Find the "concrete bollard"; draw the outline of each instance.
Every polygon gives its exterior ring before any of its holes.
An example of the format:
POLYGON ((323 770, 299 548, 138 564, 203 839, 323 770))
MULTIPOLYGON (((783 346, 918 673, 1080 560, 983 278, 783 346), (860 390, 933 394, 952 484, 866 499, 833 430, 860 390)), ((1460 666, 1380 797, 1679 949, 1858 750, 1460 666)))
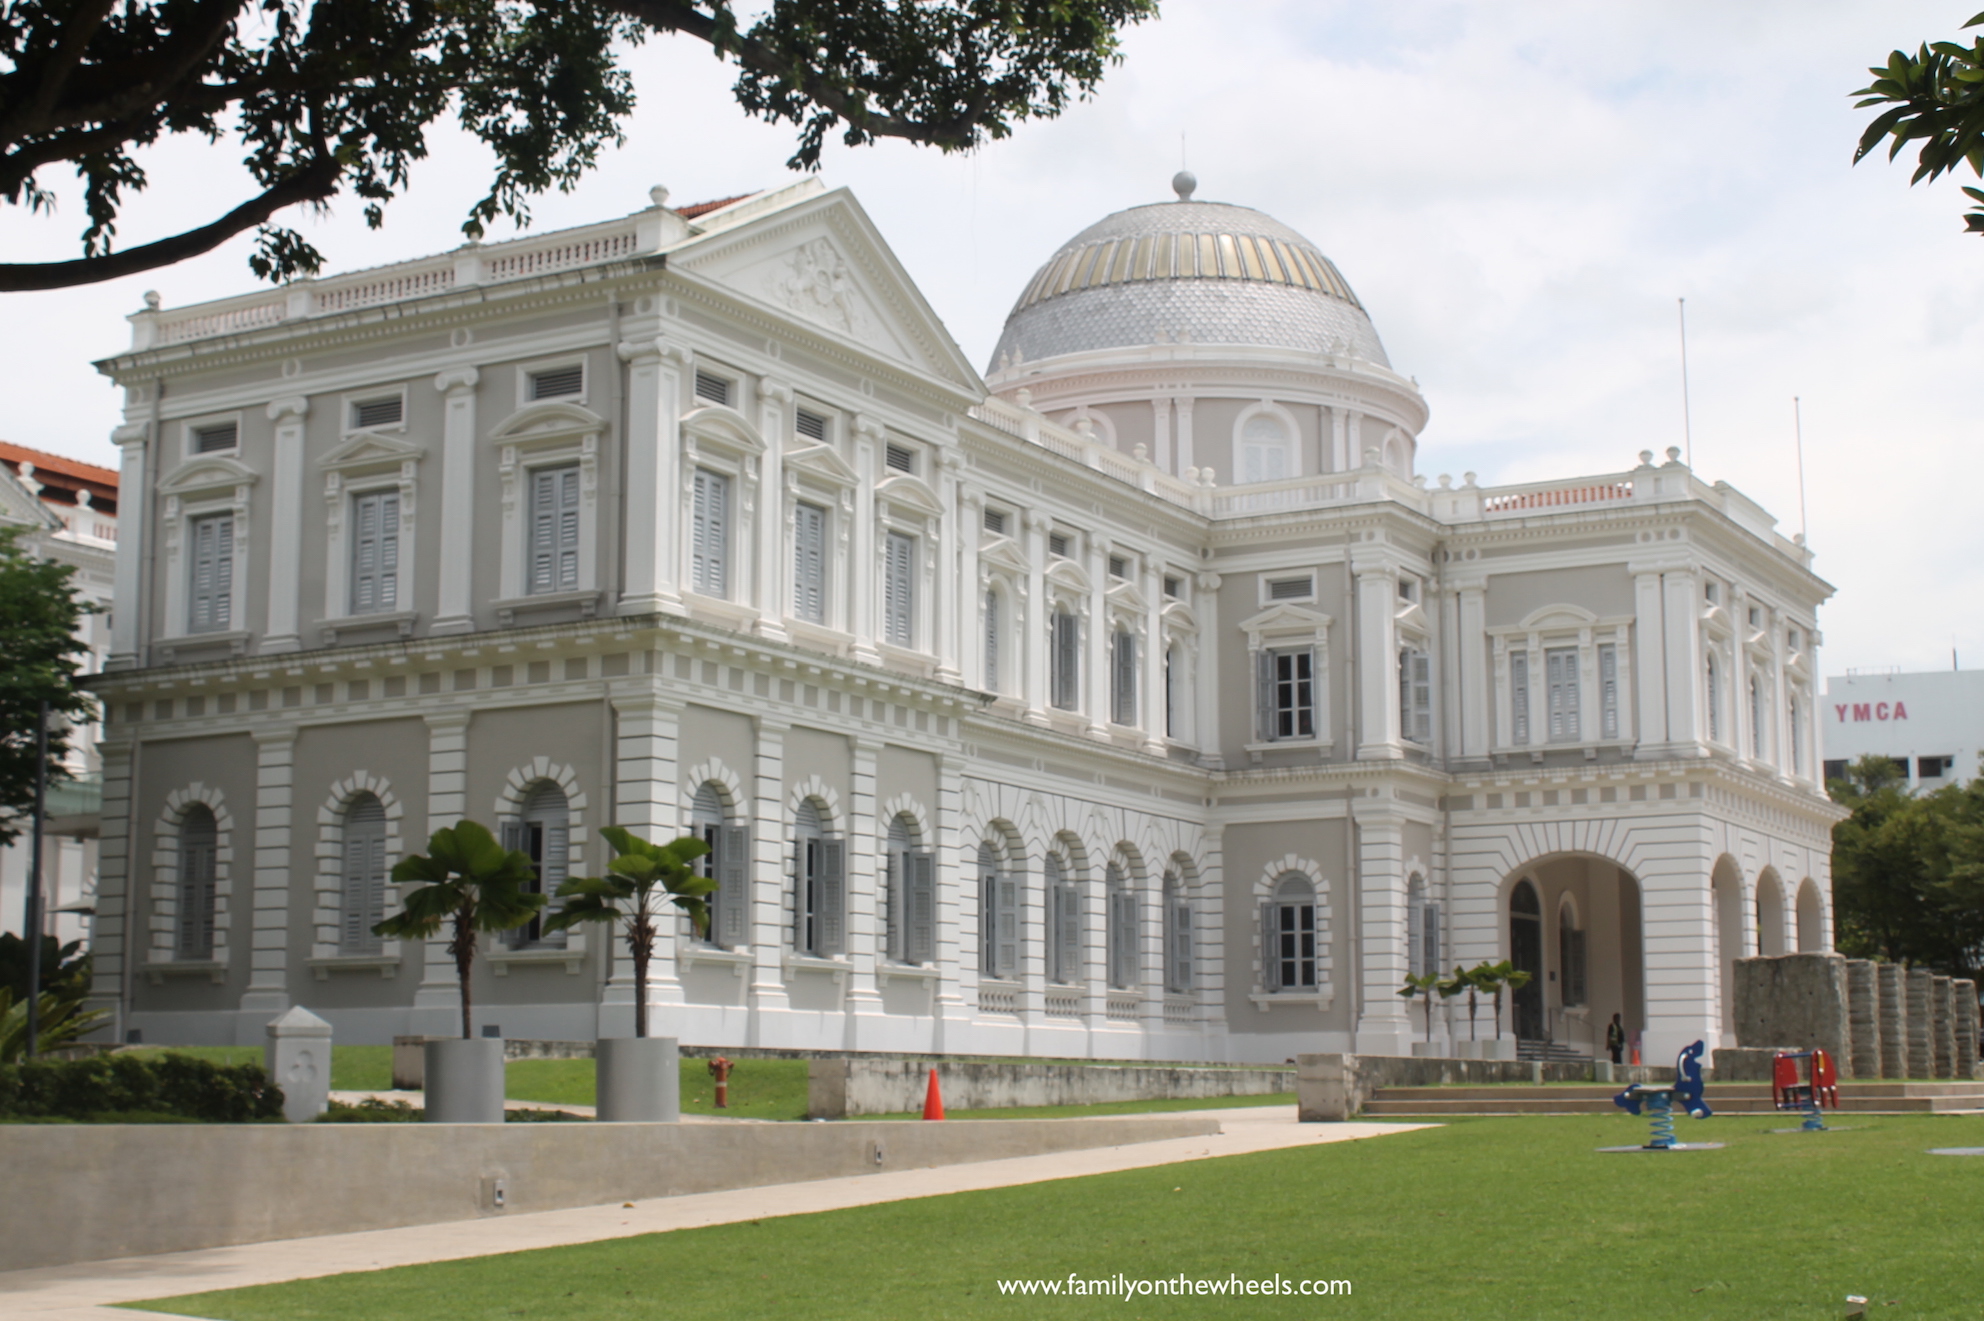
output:
POLYGON ((1364 1100, 1353 1056, 1333 1053, 1297 1056, 1298 1120, 1302 1122, 1337 1122, 1353 1119, 1361 1108, 1364 1100))
POLYGON ((1934 976, 1926 969, 1909 968, 1905 972, 1908 1024, 1907 1076, 1914 1079, 1934 1078, 1934 1035, 1931 996, 1934 976))
POLYGON ((1899 1079, 1907 1076, 1908 1026, 1903 968, 1890 962, 1875 965, 1879 999, 1881 1060, 1879 1074, 1883 1078, 1899 1079))
POLYGON ((1946 976, 1936 975, 1931 978, 1931 997, 1935 1078, 1953 1078, 1957 1076, 1955 1066, 1955 1014, 1952 991, 1952 979, 1946 976))
POLYGON ((1882 1051, 1879 983, 1875 964, 1868 960, 1847 960, 1849 1034, 1852 1050, 1852 1060, 1841 1062, 1841 1076, 1865 1079, 1880 1077, 1882 1072, 1881 1055, 1882 1051))
POLYGON ((432 1123, 504 1123, 505 1046, 501 1037, 437 1039, 429 1042, 425 1048, 425 1121, 432 1123))
POLYGON ((291 1123, 312 1123, 328 1109, 331 1073, 333 1029, 328 1022, 297 1005, 266 1025, 265 1070, 284 1093, 284 1119, 291 1123))
POLYGON ((677 1038, 601 1038, 597 1046, 597 1120, 601 1122, 677 1122, 680 1118, 680 1074, 677 1038))

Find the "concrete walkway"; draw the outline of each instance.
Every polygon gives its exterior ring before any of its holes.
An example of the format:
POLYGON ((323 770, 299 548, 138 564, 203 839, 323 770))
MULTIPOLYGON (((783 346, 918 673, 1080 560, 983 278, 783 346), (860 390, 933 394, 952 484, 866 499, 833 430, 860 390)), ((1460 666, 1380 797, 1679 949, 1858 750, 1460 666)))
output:
POLYGON ((1219 1135, 657 1199, 621 1206, 591 1207, 236 1246, 0 1274, 0 1314, 23 1321, 121 1321, 162 1314, 110 1307, 130 1301, 580 1243, 693 1227, 808 1213, 1286 1148, 1369 1138, 1438 1125, 1403 1123, 1298 1124, 1293 1105, 1166 1113, 1216 1119, 1223 1129, 1219 1135))

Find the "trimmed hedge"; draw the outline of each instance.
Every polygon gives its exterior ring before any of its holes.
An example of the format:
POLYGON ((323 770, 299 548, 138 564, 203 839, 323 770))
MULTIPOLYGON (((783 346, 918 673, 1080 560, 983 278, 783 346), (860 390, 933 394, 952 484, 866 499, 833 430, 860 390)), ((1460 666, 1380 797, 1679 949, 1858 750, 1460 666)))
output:
POLYGON ((239 1123, 282 1118, 283 1094, 258 1064, 221 1065, 191 1056, 168 1054, 152 1057, 115 1053, 68 1061, 36 1061, 0 1067, 0 1117, 85 1119, 106 1114, 141 1113, 176 1116, 200 1122, 239 1123))

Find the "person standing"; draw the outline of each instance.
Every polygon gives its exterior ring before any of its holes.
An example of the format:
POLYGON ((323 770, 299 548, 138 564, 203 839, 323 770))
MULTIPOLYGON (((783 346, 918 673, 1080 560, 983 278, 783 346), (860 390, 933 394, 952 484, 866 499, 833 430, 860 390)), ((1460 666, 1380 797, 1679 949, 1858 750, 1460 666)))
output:
POLYGON ((1606 1045, 1611 1061, 1614 1065, 1621 1064, 1627 1038, 1620 1013, 1615 1012, 1606 1030, 1606 1045))

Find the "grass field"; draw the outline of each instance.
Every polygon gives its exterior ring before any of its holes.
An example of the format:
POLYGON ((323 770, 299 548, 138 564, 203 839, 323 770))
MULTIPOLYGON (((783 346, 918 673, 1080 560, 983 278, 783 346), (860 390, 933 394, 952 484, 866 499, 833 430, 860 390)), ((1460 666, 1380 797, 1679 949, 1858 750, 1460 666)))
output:
POLYGON ((1607 1155, 1594 1147, 1640 1141, 1646 1124, 1624 1116, 1472 1119, 1414 1133, 1021 1187, 142 1303, 144 1308, 231 1321, 419 1321, 518 1316, 557 1321, 722 1317, 732 1321, 1070 1316, 1427 1319, 1668 1318, 1761 1320, 1841 1317, 1846 1294, 1869 1296, 1871 1317, 1977 1318, 1977 1223, 1984 1210, 1984 1160, 1928 1156, 1928 1146, 1984 1145, 1984 1116, 1865 1118, 1855 1131, 1779 1135, 1772 1115, 1681 1122, 1687 1138, 1727 1142, 1723 1151, 1607 1155), (1266 1278, 1350 1280, 1351 1297, 1016 1298, 999 1294, 999 1279, 1115 1278, 1266 1278))

